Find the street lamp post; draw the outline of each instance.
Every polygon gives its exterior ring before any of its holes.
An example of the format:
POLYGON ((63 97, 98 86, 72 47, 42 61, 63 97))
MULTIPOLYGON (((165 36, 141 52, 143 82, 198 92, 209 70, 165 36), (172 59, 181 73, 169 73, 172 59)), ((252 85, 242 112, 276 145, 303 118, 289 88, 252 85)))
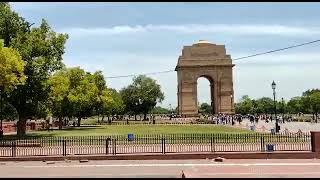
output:
POLYGON ((283 96, 281 99, 282 107, 282 123, 284 123, 285 107, 284 100, 283 96))
POLYGON ((275 91, 276 87, 276 84, 273 80, 272 85, 273 92, 274 102, 274 107, 275 121, 276 119, 275 126, 276 126, 275 129, 276 133, 278 133, 280 128, 279 128, 277 115, 276 112, 276 101, 275 97, 276 93, 275 91))

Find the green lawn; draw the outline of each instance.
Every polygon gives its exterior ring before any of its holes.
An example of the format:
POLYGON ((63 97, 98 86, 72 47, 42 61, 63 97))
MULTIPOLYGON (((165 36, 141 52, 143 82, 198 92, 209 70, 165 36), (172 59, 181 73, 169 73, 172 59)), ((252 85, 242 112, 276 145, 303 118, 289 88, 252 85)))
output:
POLYGON ((195 133, 199 134, 200 133, 204 134, 205 133, 254 133, 254 132, 247 130, 236 128, 228 127, 220 125, 121 125, 117 126, 113 125, 112 126, 108 125, 103 125, 95 127, 78 127, 62 130, 52 130, 48 131, 46 130, 29 132, 28 135, 31 136, 92 136, 115 135, 125 135, 129 133, 145 135, 143 134, 178 134, 185 133, 190 134, 195 133))

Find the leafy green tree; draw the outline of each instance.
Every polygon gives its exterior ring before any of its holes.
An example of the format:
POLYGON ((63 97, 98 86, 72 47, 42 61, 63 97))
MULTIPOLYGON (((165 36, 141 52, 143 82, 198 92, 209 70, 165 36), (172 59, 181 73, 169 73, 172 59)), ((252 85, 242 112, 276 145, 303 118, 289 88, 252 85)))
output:
POLYGON ((21 33, 25 33, 29 31, 30 23, 24 20, 24 18, 20 17, 16 12, 12 11, 8 2, 0 2, 0 39, 4 39, 4 46, 9 47, 10 42, 13 38, 17 37, 17 34, 21 33))
POLYGON ((320 92, 315 92, 311 94, 310 97, 311 109, 314 116, 313 117, 317 122, 318 114, 320 111, 320 92))
POLYGON ((9 93, 17 87, 17 85, 22 85, 25 81, 25 77, 23 73, 24 67, 24 62, 18 52, 12 48, 4 47, 4 42, 1 38, 0 41, 0 100, 1 116, 0 115, 1 123, 2 124, 3 119, 14 119, 17 117, 15 108, 9 103, 5 97, 7 97, 9 93))
POLYGON ((120 95, 115 89, 109 88, 111 89, 106 89, 104 97, 111 97, 109 98, 105 98, 103 104, 104 110, 103 114, 106 115, 107 115, 109 123, 111 122, 110 119, 110 115, 122 115, 124 111, 124 105, 120 95))
POLYGON ((91 77, 93 82, 94 82, 96 87, 97 87, 98 91, 97 97, 98 95, 97 101, 95 107, 95 112, 97 112, 93 115, 98 115, 98 123, 99 121, 99 117, 101 114, 103 110, 103 104, 104 106, 103 97, 103 92, 105 88, 106 84, 106 82, 102 73, 102 71, 96 71, 98 72, 94 72, 91 77))
POLYGON ((157 106, 153 108, 150 112, 150 113, 155 114, 169 114, 170 112, 170 110, 159 106, 157 106))
POLYGON ((206 114, 212 114, 212 107, 207 103, 202 103, 199 108, 199 113, 206 114))
POLYGON ((77 126, 80 126, 82 118, 91 116, 92 115, 92 111, 96 105, 98 101, 99 97, 97 95, 99 91, 98 88, 93 80, 91 73, 87 73, 83 70, 78 67, 76 68, 71 68, 69 72, 70 80, 70 87, 68 95, 68 98, 73 114, 74 117, 77 117, 78 121, 77 126))
POLYGON ((240 102, 235 104, 235 107, 236 113, 243 114, 253 114, 254 112, 254 106, 253 102, 249 97, 248 95, 243 95, 240 101, 240 102))
POLYGON ((3 40, 0 39, 0 86, 4 87, 3 91, 11 91, 16 88, 17 85, 22 85, 25 81, 25 76, 23 72, 25 63, 24 62, 19 54, 19 52, 12 48, 4 47, 3 40))
POLYGON ((303 111, 302 98, 303 97, 294 97, 290 99, 287 104, 288 112, 291 113, 295 113, 295 114, 303 111))
POLYGON ((70 111, 70 104, 68 98, 68 93, 70 89, 70 82, 69 75, 67 69, 63 69, 63 70, 58 71, 54 74, 50 78, 48 81, 49 91, 49 99, 48 97, 49 105, 50 109, 53 115, 53 116, 58 117, 59 121, 59 129, 63 128, 62 127, 62 121, 63 117, 69 117, 71 116, 70 111))
POLYGON ((112 101, 111 93, 105 86, 105 82, 100 70, 92 74, 83 70, 79 67, 74 68, 66 68, 56 72, 53 76, 49 79, 48 84, 50 88, 49 99, 51 111, 53 115, 59 118, 61 127, 63 117, 76 117, 78 121, 77 125, 80 126, 82 118, 87 117, 94 115, 95 110, 100 103, 104 104, 104 103, 112 101))
POLYGON ((123 114, 124 110, 124 106, 123 101, 121 98, 121 96, 115 89, 111 89, 110 87, 109 91, 110 91, 113 102, 113 105, 111 107, 111 115, 116 115, 123 114))
POLYGON ((317 117, 319 110, 320 104, 319 106, 320 101, 319 100, 320 94, 320 90, 318 89, 310 89, 312 90, 308 90, 304 92, 303 91, 302 98, 302 103, 303 109, 305 113, 311 113, 313 114, 313 118, 314 120, 316 116, 317 117))
POLYGON ((127 87, 123 88, 120 93, 125 105, 127 110, 134 113, 135 115, 139 113, 145 114, 144 115, 144 119, 146 119, 147 113, 151 110, 156 106, 157 102, 162 102, 163 98, 164 100, 164 95, 159 84, 157 84, 155 80, 144 75, 140 75, 140 76, 133 78, 133 83, 127 87))
POLYGON ((273 113, 274 109, 274 103, 272 99, 268 97, 263 97, 256 100, 257 107, 255 113, 264 113, 269 114, 273 113))
POLYGON ((19 120, 17 124, 17 136, 24 136, 26 132, 26 120, 35 116, 43 115, 45 105, 48 98, 47 80, 53 72, 60 69, 64 66, 62 62, 62 56, 64 53, 64 46, 68 37, 66 34, 58 34, 52 30, 46 21, 42 20, 40 27, 30 29, 30 32, 18 33, 9 43, 11 47, 17 49, 25 62, 24 74, 25 74, 27 78, 25 84, 20 86, 10 94, 9 102, 15 107, 19 115, 19 120))
POLYGON ((139 110, 138 103, 139 101, 134 85, 130 84, 132 85, 130 85, 126 87, 121 89, 120 92, 121 98, 123 101, 125 109, 125 113, 126 112, 130 115, 135 115, 135 121, 136 119, 136 115, 139 114, 140 111, 139 110))

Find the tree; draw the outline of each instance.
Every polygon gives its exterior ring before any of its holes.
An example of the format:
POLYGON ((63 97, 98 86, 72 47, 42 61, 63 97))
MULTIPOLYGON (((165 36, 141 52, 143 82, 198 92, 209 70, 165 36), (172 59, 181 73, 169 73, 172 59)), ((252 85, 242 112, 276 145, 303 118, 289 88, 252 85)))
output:
POLYGON ((288 112, 291 113, 295 113, 295 114, 303 111, 302 98, 303 97, 294 97, 290 99, 287 104, 288 112))
POLYGON ((11 104, 15 107, 19 115, 19 120, 17 124, 17 136, 24 136, 26 132, 26 120, 35 116, 43 115, 43 107, 48 99, 47 80, 53 72, 60 69, 64 66, 62 62, 62 56, 64 53, 64 46, 68 37, 66 34, 58 34, 53 31, 45 20, 42 20, 40 27, 33 28, 28 32, 23 33, 20 31, 9 43, 11 47, 17 49, 25 62, 25 66, 24 73, 27 78, 25 84, 19 87, 11 93, 11 95, 9 99, 11 104))
POLYGON ((155 114, 169 114, 170 112, 170 110, 159 106, 157 106, 153 108, 150 112, 150 113, 155 114))
POLYGON ((257 99, 256 102, 257 105, 255 113, 264 113, 269 114, 273 113, 274 109, 273 100, 271 98, 267 97, 264 97, 257 99))
POLYGON ((310 97, 311 109, 314 116, 315 114, 315 118, 313 115, 313 119, 315 119, 317 123, 318 114, 320 111, 320 92, 315 92, 311 94, 310 97))
POLYGON ((121 89, 120 94, 124 104, 125 110, 129 115, 135 115, 135 121, 136 119, 136 114, 139 114, 139 107, 137 105, 139 101, 138 96, 137 96, 135 91, 137 90, 135 88, 132 84, 126 87, 121 89))
POLYGON ((310 89, 312 90, 308 90, 304 92, 303 91, 302 98, 302 104, 304 112, 308 113, 312 113, 313 115, 313 119, 317 118, 318 113, 320 109, 319 110, 320 106, 319 104, 320 102, 319 96, 320 98, 320 90, 318 89, 310 89))
POLYGON ((64 117, 71 116, 70 111, 70 104, 68 98, 68 93, 70 89, 70 81, 67 68, 62 70, 58 71, 54 74, 50 78, 48 81, 49 91, 49 99, 48 97, 49 105, 50 109, 53 115, 53 116, 58 117, 59 121, 59 129, 62 129, 62 118, 64 117))
POLYGON ((82 118, 87 117, 92 115, 92 111, 98 102, 99 96, 97 96, 99 91, 98 88, 93 80, 91 73, 87 73, 83 70, 78 67, 76 68, 70 68, 69 74, 70 82, 70 86, 68 96, 68 100, 70 103, 71 108, 73 113, 73 116, 77 117, 78 121, 77 126, 80 126, 82 118))
POLYGON ((212 114, 212 107, 207 103, 202 103, 199 108, 199 112, 203 114, 212 114))
POLYGON ((63 117, 76 117, 78 121, 77 125, 80 126, 82 118, 94 115, 94 111, 100 103, 104 104, 113 100, 110 92, 105 85, 104 77, 102 76, 100 70, 92 74, 83 70, 79 67, 74 68, 65 68, 57 72, 49 79, 48 84, 50 88, 49 99, 51 111, 54 116, 58 117, 60 122, 61 127, 63 117))
POLYGON ((94 114, 98 115, 98 123, 99 121, 99 115, 102 113, 103 109, 104 102, 103 101, 103 92, 105 88, 106 84, 106 82, 102 73, 102 71, 97 71, 93 73, 91 77, 93 82, 94 82, 96 87, 97 87, 98 91, 97 97, 98 95, 97 101, 95 107, 94 106, 96 113, 94 114))
POLYGON ((113 89, 109 88, 111 89, 106 89, 105 94, 104 92, 104 97, 111 97, 109 98, 105 98, 103 102, 103 115, 105 115, 105 113, 108 117, 108 122, 110 122, 110 115, 118 115, 123 114, 124 109, 124 105, 120 95, 115 89, 113 89))
POLYGON ((16 88, 17 85, 22 85, 25 81, 25 76, 23 72, 25 63, 24 62, 19 54, 20 53, 12 48, 4 47, 3 39, 2 41, 0 38, 0 86, 4 86, 4 91, 11 91, 16 88))
POLYGON ((125 105, 127 110, 133 112, 134 112, 135 116, 136 114, 140 113, 144 114, 144 119, 146 119, 147 114, 150 110, 156 106, 157 102, 162 102, 163 98, 164 100, 164 95, 159 84, 156 83, 156 81, 144 75, 140 75, 140 76, 133 78, 133 83, 127 87, 122 89, 120 93, 125 105))
POLYGON ((240 101, 240 102, 235 104, 235 107, 236 113, 243 114, 253 114, 254 112, 254 106, 253 102, 249 97, 248 95, 243 95, 240 101))
POLYGON ((16 37, 18 33, 25 33, 29 31, 30 23, 26 21, 16 13, 12 11, 8 2, 0 2, 0 39, 4 39, 4 46, 8 47, 12 39, 16 37))
POLYGON ((17 87, 17 85, 23 84, 25 80, 25 77, 23 72, 24 68, 24 62, 18 52, 12 48, 4 47, 4 43, 2 39, 0 39, 0 101, 1 115, 0 120, 1 118, 1 125, 4 118, 9 119, 15 118, 16 112, 14 107, 9 103, 6 101, 8 100, 3 97, 7 97, 8 93, 10 93, 13 89, 17 87))

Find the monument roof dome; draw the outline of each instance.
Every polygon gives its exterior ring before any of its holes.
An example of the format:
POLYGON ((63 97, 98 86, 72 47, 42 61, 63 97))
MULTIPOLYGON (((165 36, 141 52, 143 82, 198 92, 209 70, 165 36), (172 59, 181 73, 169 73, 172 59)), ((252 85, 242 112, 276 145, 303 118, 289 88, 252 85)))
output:
POLYGON ((206 40, 199 40, 199 41, 194 44, 212 44, 212 43, 206 40))

